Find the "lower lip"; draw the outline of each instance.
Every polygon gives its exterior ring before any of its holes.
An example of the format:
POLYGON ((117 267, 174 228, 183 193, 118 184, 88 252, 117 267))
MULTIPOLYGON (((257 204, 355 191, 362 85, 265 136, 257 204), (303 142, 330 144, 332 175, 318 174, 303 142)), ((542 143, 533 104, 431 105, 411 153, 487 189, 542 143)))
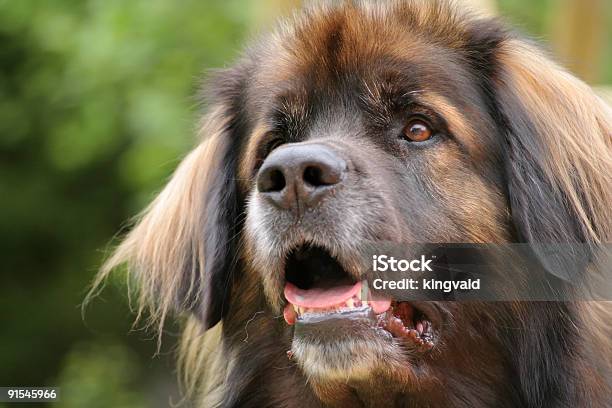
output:
POLYGON ((284 290, 285 296, 289 303, 285 307, 283 313, 285 321, 290 325, 294 325, 301 315, 297 312, 302 310, 302 314, 313 314, 322 315, 331 313, 351 311, 357 307, 366 306, 371 308, 375 314, 381 314, 387 311, 391 305, 391 299, 373 299, 372 293, 367 288, 367 282, 363 281, 353 285, 327 291, 328 292, 313 290, 302 290, 287 282, 284 290), (364 288, 366 293, 364 294, 362 288, 364 288), (361 300, 365 297, 368 300, 361 300))
POLYGON ((370 326, 372 330, 382 329, 394 338, 401 340, 415 352, 427 352, 434 347, 435 336, 431 322, 427 319, 412 320, 414 311, 412 305, 402 302, 394 306, 398 311, 388 309, 378 314, 372 307, 366 305, 349 309, 342 309, 318 313, 314 312, 306 314, 297 319, 291 304, 285 308, 285 319, 290 326, 298 323, 294 336, 302 336, 306 333, 311 333, 310 328, 315 329, 314 333, 318 336, 323 332, 329 333, 326 338, 337 336, 337 332, 346 333, 356 327, 370 326), (403 323, 405 318, 410 319, 412 323, 403 323), (403 307, 408 307, 409 311, 401 311, 403 307), (402 312, 407 316, 402 318, 402 312))

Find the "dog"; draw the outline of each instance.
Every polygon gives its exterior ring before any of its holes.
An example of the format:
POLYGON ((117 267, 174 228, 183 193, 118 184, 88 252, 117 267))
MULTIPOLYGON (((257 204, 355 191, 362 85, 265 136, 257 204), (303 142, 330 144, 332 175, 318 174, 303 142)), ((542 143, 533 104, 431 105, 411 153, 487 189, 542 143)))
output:
POLYGON ((612 335, 610 305, 605 302, 520 301, 466 302, 448 300, 390 301, 359 297, 364 242, 418 243, 581 244, 590 258, 611 238, 612 116, 610 108, 585 84, 564 70, 529 41, 518 36, 497 20, 465 14, 445 2, 403 1, 314 4, 281 23, 276 30, 252 45, 232 67, 215 72, 206 91, 207 109, 199 128, 201 142, 185 157, 164 189, 146 210, 103 267, 95 283, 99 285, 118 265, 127 264, 130 280, 137 282, 139 308, 159 330, 170 314, 186 316, 179 357, 185 387, 198 406, 243 407, 576 407, 611 406, 612 335), (345 304, 342 313, 329 306, 338 300, 345 304))

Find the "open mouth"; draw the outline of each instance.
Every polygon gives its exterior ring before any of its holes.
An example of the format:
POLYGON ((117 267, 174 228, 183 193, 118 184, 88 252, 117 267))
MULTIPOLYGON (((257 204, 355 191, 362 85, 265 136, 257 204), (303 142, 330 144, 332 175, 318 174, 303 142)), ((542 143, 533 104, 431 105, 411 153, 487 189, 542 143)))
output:
POLYGON ((289 325, 300 324, 315 324, 322 321, 341 318, 347 318, 354 314, 371 316, 372 329, 381 328, 413 349, 424 351, 433 348, 437 336, 431 321, 425 313, 411 302, 399 301, 374 295, 369 289, 367 280, 357 280, 346 271, 339 262, 324 249, 320 247, 303 245, 293 250, 286 260, 284 296, 288 302, 284 310, 284 318, 289 325))

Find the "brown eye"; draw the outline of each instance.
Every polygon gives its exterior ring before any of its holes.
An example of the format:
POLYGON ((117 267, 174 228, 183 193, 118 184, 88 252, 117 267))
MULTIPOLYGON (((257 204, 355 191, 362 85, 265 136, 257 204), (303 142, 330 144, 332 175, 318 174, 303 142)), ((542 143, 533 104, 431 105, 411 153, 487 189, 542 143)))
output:
POLYGON ((432 130, 427 123, 422 120, 417 119, 413 119, 404 127, 403 132, 404 136, 410 141, 417 142, 422 142, 430 139, 433 134, 432 130))

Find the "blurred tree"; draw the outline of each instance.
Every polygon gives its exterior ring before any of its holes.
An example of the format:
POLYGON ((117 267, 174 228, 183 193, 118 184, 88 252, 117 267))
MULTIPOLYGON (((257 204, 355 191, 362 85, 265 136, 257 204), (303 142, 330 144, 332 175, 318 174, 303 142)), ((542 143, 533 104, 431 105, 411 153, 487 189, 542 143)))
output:
MULTIPOLYGON (((604 0, 559 0, 558 7, 552 10, 550 21, 550 28, 553 50, 568 67, 573 72, 583 79, 591 83, 597 83, 601 77, 600 66, 600 61, 603 56, 605 43, 606 30, 605 25, 604 0)), ((608 30, 608 41, 612 39, 608 30)))
POLYGON ((118 408, 138 408, 151 407, 150 403, 144 395, 138 393, 137 380, 142 373, 138 362, 123 345, 110 343, 87 343, 85 344, 77 344, 70 353, 66 356, 63 369, 57 383, 60 388, 60 401, 54 405, 58 408, 105 408, 109 407, 118 408))
POLYGON ((264 29, 274 23, 279 16, 289 16, 291 12, 300 7, 304 2, 300 0, 260 0, 258 3, 258 7, 254 8, 252 24, 254 29, 264 29))
MULTIPOLYGON (((131 320, 122 297, 108 290, 86 316, 87 329, 78 310, 87 286, 103 256, 100 251, 122 224, 143 207, 193 142, 193 125, 197 107, 195 91, 205 68, 222 66, 240 50, 251 11, 242 1, 185 0, 178 2, 155 0, 106 0, 37 2, 0 0, 0 219, 0 250, 2 254, 0 296, 0 385, 53 385, 62 361, 77 342, 94 340, 102 334, 125 340, 131 320)), ((130 336, 125 351, 136 355, 144 365, 154 353, 155 342, 143 342, 141 336, 130 336)), ((69 371, 94 354, 88 353, 65 365, 69 371)))
POLYGON ((542 41, 553 53, 560 62, 582 79, 594 85, 603 85, 612 83, 612 2, 603 0, 497 0, 499 13, 513 23, 519 30, 542 41))

